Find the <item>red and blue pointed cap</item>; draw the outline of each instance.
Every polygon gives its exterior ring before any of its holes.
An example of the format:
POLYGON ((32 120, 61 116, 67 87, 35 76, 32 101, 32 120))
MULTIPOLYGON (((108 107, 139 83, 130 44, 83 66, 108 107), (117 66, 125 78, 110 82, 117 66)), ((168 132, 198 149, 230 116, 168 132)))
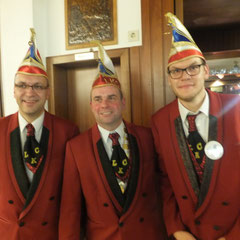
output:
POLYGON ((27 75, 42 76, 46 78, 48 78, 47 75, 46 70, 44 66, 39 52, 36 45, 35 34, 36 36, 34 29, 32 28, 30 29, 31 33, 31 37, 29 43, 29 48, 25 57, 24 58, 17 71, 17 73, 25 74, 27 75))
POLYGON ((168 60, 168 67, 172 64, 195 56, 199 57, 205 60, 205 59, 201 51, 196 44, 188 31, 178 18, 174 15, 172 13, 168 12, 168 13, 164 15, 167 17, 169 25, 172 27, 172 44, 168 60))

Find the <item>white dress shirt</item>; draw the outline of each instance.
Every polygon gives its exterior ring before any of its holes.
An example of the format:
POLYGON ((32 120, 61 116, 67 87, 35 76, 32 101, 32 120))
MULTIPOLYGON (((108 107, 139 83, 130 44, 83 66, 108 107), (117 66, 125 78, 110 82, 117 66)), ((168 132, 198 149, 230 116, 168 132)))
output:
MULTIPOLYGON (((19 111, 18 113, 18 117, 20 132, 21 141, 22 153, 22 157, 23 155, 24 145, 26 140, 27 132, 27 131, 26 127, 28 123, 21 115, 19 111)), ((39 117, 31 123, 34 127, 35 131, 35 139, 38 141, 36 142, 40 142, 42 132, 44 116, 45 113, 43 112, 40 117, 39 117)), ((24 160, 23 160, 27 175, 30 182, 32 182, 33 176, 34 175, 32 171, 30 171, 28 167, 26 165, 24 160)), ((23 157, 22 159, 24 159, 23 157)))
POLYGON ((194 115, 198 114, 198 115, 195 120, 197 129, 199 133, 203 139, 206 143, 208 142, 209 122, 209 97, 207 93, 208 92, 206 92, 204 100, 200 108, 199 108, 197 112, 192 112, 185 108, 178 99, 178 105, 181 118, 185 135, 187 138, 189 134, 188 130, 189 126, 187 118, 187 115, 194 115))

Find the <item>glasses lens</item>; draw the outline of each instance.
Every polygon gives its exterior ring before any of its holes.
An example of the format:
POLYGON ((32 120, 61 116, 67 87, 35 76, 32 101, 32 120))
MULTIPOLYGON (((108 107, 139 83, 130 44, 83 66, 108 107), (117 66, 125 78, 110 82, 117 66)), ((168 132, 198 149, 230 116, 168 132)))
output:
POLYGON ((169 73, 172 78, 180 78, 182 74, 182 70, 180 69, 175 69, 177 70, 173 70, 169 71, 169 73))
POLYGON ((186 69, 186 70, 189 75, 192 76, 199 74, 200 70, 200 66, 202 65, 194 65, 189 67, 186 69))

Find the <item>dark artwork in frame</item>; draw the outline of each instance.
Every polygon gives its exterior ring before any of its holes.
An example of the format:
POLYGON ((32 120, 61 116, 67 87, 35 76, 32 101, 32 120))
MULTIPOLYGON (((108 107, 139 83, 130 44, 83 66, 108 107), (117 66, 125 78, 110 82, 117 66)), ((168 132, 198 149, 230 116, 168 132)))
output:
POLYGON ((90 43, 95 40, 101 41, 103 45, 112 45, 117 43, 117 17, 116 0, 65 0, 65 21, 66 49, 74 49, 91 47, 95 44, 90 43))

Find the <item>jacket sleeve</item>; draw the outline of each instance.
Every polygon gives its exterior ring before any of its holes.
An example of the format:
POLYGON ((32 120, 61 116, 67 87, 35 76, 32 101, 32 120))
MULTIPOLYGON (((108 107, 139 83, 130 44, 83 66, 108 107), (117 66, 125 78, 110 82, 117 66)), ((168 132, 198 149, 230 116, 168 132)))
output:
POLYGON ((71 144, 72 143, 68 142, 66 148, 65 164, 64 171, 63 182, 62 193, 60 213, 59 226, 59 240, 80 240, 81 230, 82 206, 82 194, 81 187, 80 178, 77 166, 74 155, 72 151, 71 144))
POLYGON ((160 184, 159 182, 160 187, 161 195, 163 203, 163 216, 167 231, 169 236, 171 236, 177 231, 186 231, 185 227, 181 220, 180 214, 177 202, 170 182, 168 176, 167 172, 165 167, 164 160, 168 161, 167 160, 162 158, 162 147, 160 143, 159 135, 161 134, 156 126, 154 122, 152 122, 152 130, 154 138, 155 147, 158 155, 158 164, 160 171, 160 184))

